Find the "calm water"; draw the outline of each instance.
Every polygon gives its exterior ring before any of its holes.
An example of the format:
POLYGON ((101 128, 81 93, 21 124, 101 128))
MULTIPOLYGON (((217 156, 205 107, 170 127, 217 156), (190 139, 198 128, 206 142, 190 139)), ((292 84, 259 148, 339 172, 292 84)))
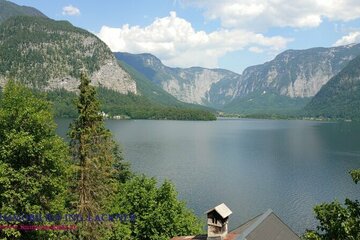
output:
MULTIPOLYGON (((360 186, 354 185, 348 173, 349 169, 360 168, 360 125, 352 123, 324 123, 304 121, 240 120, 220 120, 213 122, 169 121, 157 121, 137 120, 125 121, 109 120, 106 125, 125 149, 126 159, 131 162, 134 171, 156 177, 161 180, 166 178, 171 179, 176 186, 180 196, 197 215, 202 216, 205 211, 222 202, 226 203, 233 212, 230 221, 230 229, 234 228, 249 219, 271 208, 290 226, 299 233, 303 233, 304 229, 313 227, 316 222, 313 217, 312 207, 316 204, 337 199, 342 202, 346 196, 355 199, 360 199, 360 186)), ((58 120, 60 134, 64 136, 70 120, 58 120)))

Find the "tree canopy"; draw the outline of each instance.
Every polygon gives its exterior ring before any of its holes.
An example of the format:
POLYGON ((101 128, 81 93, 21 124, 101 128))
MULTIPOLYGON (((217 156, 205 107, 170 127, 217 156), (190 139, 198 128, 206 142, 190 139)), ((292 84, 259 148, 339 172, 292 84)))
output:
MULTIPOLYGON (((34 214, 55 213, 64 212, 69 162, 67 144, 59 137, 55 133, 56 126, 53 119, 50 103, 33 95, 30 90, 19 84, 13 81, 9 81, 4 90, 3 96, 0 101, 0 210, 1 214, 34 214)), ((8 237, 12 239, 33 239, 37 236, 42 235, 50 236, 55 233, 47 232, 43 233, 10 230, 0 231, 0 237, 8 237)), ((21 224, 33 225, 33 222, 26 222, 21 224)), ((3 224, 11 224, 11 222, 7 222, 3 224)))
MULTIPOLYGON (((324 203, 319 205, 314 208, 316 219, 320 222, 316 230, 307 230, 303 237, 304 239, 309 240, 356 240, 360 239, 360 203, 358 200, 354 200, 346 199, 344 205, 343 205, 336 201, 329 203, 324 203)), ((350 171, 350 173, 355 183, 357 184, 360 178, 360 169, 350 171)))
POLYGON ((143 175, 133 177, 133 178, 122 184, 116 200, 117 204, 113 210, 116 212, 133 213, 135 216, 135 223, 128 223, 131 233, 131 239, 156 240, 167 240, 175 236, 193 235, 202 233, 202 225, 198 218, 187 208, 184 202, 177 199, 177 193, 172 183, 168 181, 164 181, 160 187, 157 187, 157 182, 155 178, 148 178, 143 175))

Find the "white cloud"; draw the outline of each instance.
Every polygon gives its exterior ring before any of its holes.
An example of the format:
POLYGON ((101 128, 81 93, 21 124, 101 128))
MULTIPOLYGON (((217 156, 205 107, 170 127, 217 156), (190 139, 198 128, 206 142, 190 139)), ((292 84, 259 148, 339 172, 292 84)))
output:
POLYGON ((71 5, 70 5, 63 7, 63 11, 62 14, 64 15, 75 16, 80 15, 80 10, 78 8, 71 5))
POLYGON ((333 46, 337 46, 346 45, 354 43, 359 43, 360 41, 360 31, 356 31, 354 32, 350 32, 348 35, 344 36, 340 39, 336 41, 333 45, 333 46))
POLYGON ((251 52, 258 53, 262 53, 265 51, 263 49, 255 46, 254 46, 252 48, 251 46, 248 50, 251 52))
POLYGON ((218 59, 222 56, 229 52, 239 50, 246 48, 251 48, 253 52, 265 51, 276 52, 283 50, 291 39, 284 38, 280 36, 267 37, 263 35, 249 31, 237 29, 229 30, 224 29, 208 33, 201 31, 195 31, 191 24, 184 19, 177 17, 175 12, 171 12, 170 16, 156 19, 151 25, 144 27, 124 25, 119 28, 115 28, 103 26, 97 35, 101 39, 110 47, 112 51, 124 51, 134 53, 151 53, 157 56, 166 64, 170 66, 187 67, 193 66, 214 67, 218 67, 218 59))
POLYGON ((252 29, 266 29, 272 27, 293 27, 297 28, 316 27, 320 25, 324 18, 334 21, 348 21, 360 18, 360 0, 303 0, 299 1, 279 0, 190 0, 184 0, 183 3, 197 6, 205 10, 205 17, 209 20, 219 19, 223 27, 231 28, 252 29))

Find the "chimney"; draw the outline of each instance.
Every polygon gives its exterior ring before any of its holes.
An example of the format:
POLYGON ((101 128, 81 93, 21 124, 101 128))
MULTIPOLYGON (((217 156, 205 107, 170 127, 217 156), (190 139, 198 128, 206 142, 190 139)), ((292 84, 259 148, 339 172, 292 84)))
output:
POLYGON ((207 232, 207 240, 221 240, 225 238, 228 233, 228 221, 229 217, 232 213, 232 211, 223 203, 214 208, 207 211, 205 214, 207 214, 207 223, 208 227, 207 232))

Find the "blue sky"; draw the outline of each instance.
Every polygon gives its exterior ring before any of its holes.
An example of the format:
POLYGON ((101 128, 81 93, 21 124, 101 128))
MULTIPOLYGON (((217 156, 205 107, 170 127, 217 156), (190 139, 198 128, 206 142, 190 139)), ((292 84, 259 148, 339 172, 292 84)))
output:
POLYGON ((287 49, 304 49, 314 47, 328 47, 360 42, 360 0, 304 0, 300 1, 280 0, 138 0, 129 1, 121 0, 92 1, 78 0, 57 1, 41 0, 13 0, 17 4, 35 7, 51 18, 58 20, 68 20, 74 25, 91 31, 104 41, 114 51, 124 51, 132 53, 148 52, 157 56, 167 65, 175 67, 182 67, 199 66, 213 68, 219 67, 241 73, 246 67, 263 63, 272 59, 281 52, 287 49))

